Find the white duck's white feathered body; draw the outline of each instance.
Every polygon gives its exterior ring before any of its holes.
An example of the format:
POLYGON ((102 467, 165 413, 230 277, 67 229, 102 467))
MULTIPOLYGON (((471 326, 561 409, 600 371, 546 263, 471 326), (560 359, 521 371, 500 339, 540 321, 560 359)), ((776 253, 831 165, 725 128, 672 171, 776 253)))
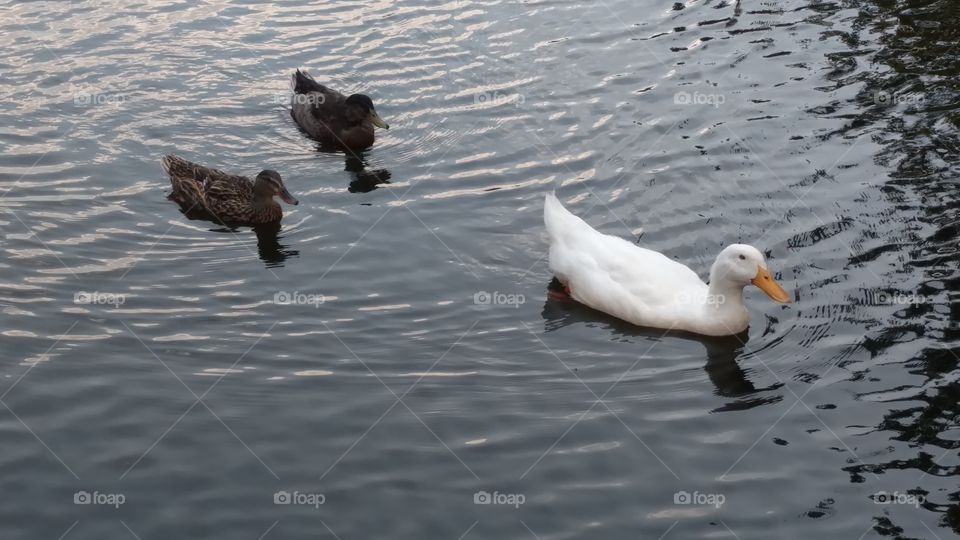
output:
POLYGON ((571 297, 581 303, 637 325, 658 328, 688 331, 712 336, 736 334, 746 329, 749 323, 749 315, 742 301, 743 284, 724 281, 709 286, 692 270, 658 252, 640 247, 624 239, 600 233, 565 208, 551 192, 546 196, 544 218, 550 244, 549 263, 551 271, 566 286, 571 297))

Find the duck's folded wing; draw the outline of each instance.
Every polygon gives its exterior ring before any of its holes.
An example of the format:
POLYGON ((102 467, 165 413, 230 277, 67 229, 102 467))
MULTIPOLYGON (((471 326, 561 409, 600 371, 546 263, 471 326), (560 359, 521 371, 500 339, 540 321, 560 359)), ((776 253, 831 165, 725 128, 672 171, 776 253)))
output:
POLYGON ((634 301, 656 309, 670 308, 684 301, 685 296, 692 296, 694 292, 702 291, 706 286, 697 274, 686 266, 671 259, 662 253, 637 246, 625 240, 614 237, 605 237, 608 239, 601 248, 606 255, 601 262, 603 271, 609 275, 611 280, 620 284, 634 301))
POLYGON ((306 72, 298 69, 291 78, 291 86, 294 93, 299 94, 307 94, 313 92, 327 93, 332 91, 330 89, 319 83, 310 75, 306 72))
POLYGON ((674 298, 679 292, 702 283, 697 275, 687 267, 670 259, 661 253, 643 248, 616 236, 600 235, 592 243, 580 247, 589 257, 592 269, 583 273, 594 283, 598 282, 596 277, 601 275, 607 284, 608 294, 624 298, 630 303, 646 309, 660 309, 674 305, 674 298))
POLYGON ((173 155, 167 155, 162 158, 161 163, 164 170, 170 177, 192 179, 202 183, 209 178, 219 178, 232 176, 219 170, 203 166, 173 155))
POLYGON ((208 177, 205 186, 205 192, 208 200, 215 200, 222 201, 233 200, 248 201, 252 200, 253 194, 252 183, 246 177, 232 176, 219 176, 215 177, 208 177))
POLYGON ((586 305, 638 325, 668 328, 678 325, 682 319, 683 307, 690 302, 684 298, 693 298, 706 287, 694 272, 657 252, 643 249, 619 238, 608 236, 574 252, 561 247, 557 250, 557 257, 551 249, 551 265, 557 260, 561 260, 573 298, 586 305))

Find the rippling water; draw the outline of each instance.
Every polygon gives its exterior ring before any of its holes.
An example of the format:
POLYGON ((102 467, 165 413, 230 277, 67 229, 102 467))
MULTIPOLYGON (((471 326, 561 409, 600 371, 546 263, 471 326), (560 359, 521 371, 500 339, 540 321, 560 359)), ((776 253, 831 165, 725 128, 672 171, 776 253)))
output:
POLYGON ((809 538, 947 538, 960 531, 958 397, 958 134, 960 9, 948 0, 813 2, 476 2, 222 2, 0 2, 0 175, 2 362, 0 475, 6 492, 0 512, 4 538, 809 538), (643 331, 549 295, 542 194, 556 185, 568 206, 602 231, 635 238, 705 273, 721 246, 740 241, 760 246, 796 302, 784 308, 748 290, 753 319, 749 335, 713 340, 643 331), (277 168, 302 204, 286 210, 281 230, 227 229, 185 218, 169 200, 159 158, 167 152, 244 175, 277 168), (290 121, 288 77, 297 67, 342 90, 368 93, 391 126, 371 150, 356 156, 319 152, 290 121), (478 491, 515 504, 474 504, 478 491))

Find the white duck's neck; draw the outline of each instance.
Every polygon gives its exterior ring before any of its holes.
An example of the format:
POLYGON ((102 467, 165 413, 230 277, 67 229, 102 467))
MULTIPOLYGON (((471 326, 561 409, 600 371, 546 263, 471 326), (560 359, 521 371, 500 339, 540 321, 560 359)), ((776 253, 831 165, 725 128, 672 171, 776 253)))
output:
POLYGON ((707 303, 715 305, 707 306, 722 310, 728 307, 735 310, 743 307, 742 295, 743 293, 743 286, 725 279, 711 279, 708 288, 708 292, 707 303))
POLYGON ((749 323, 749 315, 742 298, 744 286, 723 277, 717 277, 716 272, 711 271, 711 277, 708 289, 708 295, 704 302, 703 311, 704 321, 710 326, 713 331, 720 331, 731 334, 738 333, 746 328, 749 323))

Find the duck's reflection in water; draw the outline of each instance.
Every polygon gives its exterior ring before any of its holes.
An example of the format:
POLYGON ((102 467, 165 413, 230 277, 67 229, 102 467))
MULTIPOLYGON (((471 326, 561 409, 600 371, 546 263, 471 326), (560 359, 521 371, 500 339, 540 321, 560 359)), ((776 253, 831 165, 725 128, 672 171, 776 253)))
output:
POLYGON ((388 169, 367 169, 368 165, 367 157, 369 150, 345 150, 339 146, 332 146, 318 142, 315 148, 318 153, 333 154, 343 153, 345 161, 344 170, 350 174, 351 179, 348 185, 348 192, 353 193, 367 193, 376 189, 381 185, 390 183, 391 173, 388 169))
POLYGON ((366 193, 375 190, 380 185, 390 183, 391 173, 385 169, 378 169, 368 170, 365 155, 362 153, 347 153, 345 156, 345 171, 349 172, 351 176, 351 180, 348 187, 348 191, 352 193, 366 193))
MULTIPOLYGON (((299 250, 291 250, 285 245, 280 243, 279 233, 282 227, 282 221, 251 226, 257 237, 258 243, 258 255, 268 268, 283 266, 284 261, 289 257, 299 257, 299 250)), ((188 220, 207 221, 220 224, 220 228, 210 229, 214 232, 229 233, 237 235, 244 234, 243 230, 247 227, 239 224, 225 223, 206 211, 180 207, 181 212, 188 220)))
POLYGON ((712 337, 681 331, 665 331, 661 329, 639 327, 583 305, 569 298, 555 278, 548 286, 547 297, 541 314, 545 321, 545 332, 551 332, 578 322, 603 322, 609 326, 615 336, 645 339, 680 339, 697 342, 704 346, 706 355, 704 368, 718 395, 738 399, 719 408, 715 411, 743 410, 781 400, 782 396, 747 397, 782 387, 781 382, 768 387, 759 388, 747 378, 747 374, 736 361, 743 353, 749 337, 748 330, 736 335, 719 337, 712 337))
MULTIPOLYGON (((264 262, 267 268, 283 267, 287 258, 299 256, 299 250, 290 250, 287 245, 280 243, 281 222, 257 225, 251 227, 257 237, 257 249, 259 258, 264 262)), ((214 232, 227 233, 237 235, 242 235, 247 233, 239 226, 225 225, 220 228, 210 229, 214 232)), ((249 240, 240 240, 246 244, 249 240)))
POLYGON ((270 224, 260 225, 253 228, 257 236, 258 244, 258 255, 268 268, 277 267, 282 267, 285 260, 289 257, 295 257, 299 256, 299 250, 295 250, 289 249, 287 245, 280 243, 281 236, 279 234, 281 227, 281 222, 270 224))

